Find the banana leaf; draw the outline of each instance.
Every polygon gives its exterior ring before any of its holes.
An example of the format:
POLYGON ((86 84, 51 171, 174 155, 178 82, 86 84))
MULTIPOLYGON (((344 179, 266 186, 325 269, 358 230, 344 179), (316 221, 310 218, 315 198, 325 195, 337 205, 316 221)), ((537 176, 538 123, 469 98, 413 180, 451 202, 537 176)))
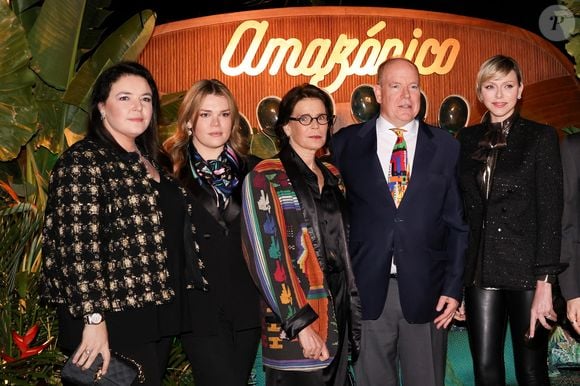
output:
POLYGON ((65 120, 64 115, 66 111, 66 105, 62 103, 63 91, 51 87, 43 82, 38 82, 35 91, 36 102, 38 110, 39 131, 33 141, 35 148, 45 147, 54 153, 59 154, 63 152, 65 148, 63 132, 63 128, 65 125, 65 120))
POLYGON ((112 0, 92 0, 87 2, 85 11, 82 22, 80 39, 78 45, 79 53, 79 57, 86 54, 96 48, 101 41, 103 35, 106 30, 105 25, 106 20, 113 12, 107 9, 111 4, 112 0))
POLYGON ((34 73, 27 68, 31 56, 25 33, 18 20, 5 2, 0 1, 0 47, 3 47, 0 51, 0 161, 7 161, 16 158, 22 145, 29 141, 37 130, 36 123, 37 118, 35 105, 32 94, 32 89, 35 79, 34 73))
POLYGON ((34 25, 28 36, 31 51, 33 55, 31 66, 33 70, 42 80, 50 86, 60 90, 66 89, 76 70, 77 56, 77 50, 86 1, 82 0, 46 0, 43 5, 34 25))
POLYGON ((161 109, 162 113, 158 135, 160 143, 162 143, 170 137, 174 133, 177 128, 177 119, 178 111, 183 99, 185 92, 184 91, 163 95, 161 98, 161 109))
POLYGON ((13 0, 9 2, 14 13, 19 20, 23 27, 27 33, 31 30, 40 12, 43 0, 13 0))
POLYGON ((84 62, 65 93, 63 98, 64 102, 79 107, 88 113, 89 105, 90 93, 95 80, 102 71, 113 63, 124 60, 137 60, 140 54, 149 40, 153 32, 155 25, 155 16, 153 12, 149 10, 145 10, 135 15, 126 22, 104 40, 99 46, 88 60, 84 62))

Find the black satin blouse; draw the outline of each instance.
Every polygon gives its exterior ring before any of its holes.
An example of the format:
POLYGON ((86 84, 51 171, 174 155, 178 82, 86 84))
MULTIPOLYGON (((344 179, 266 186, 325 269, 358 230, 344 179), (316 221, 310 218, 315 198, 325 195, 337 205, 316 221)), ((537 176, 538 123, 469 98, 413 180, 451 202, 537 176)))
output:
MULTIPOLYGON (((339 188, 337 178, 317 159, 317 165, 322 172, 324 179, 322 190, 319 189, 317 176, 300 158, 293 150, 292 158, 304 179, 315 204, 316 215, 311 219, 318 224, 319 234, 318 240, 320 253, 318 259, 329 287, 333 302, 340 337, 339 346, 336 357, 330 365, 321 372, 326 385, 343 385, 346 381, 346 374, 343 370, 347 367, 346 331, 350 310, 350 304, 348 294, 346 268, 341 256, 347 256, 347 251, 342 250, 340 241, 344 217, 345 200, 339 188)), ((300 192, 296 193, 300 200, 300 192)))

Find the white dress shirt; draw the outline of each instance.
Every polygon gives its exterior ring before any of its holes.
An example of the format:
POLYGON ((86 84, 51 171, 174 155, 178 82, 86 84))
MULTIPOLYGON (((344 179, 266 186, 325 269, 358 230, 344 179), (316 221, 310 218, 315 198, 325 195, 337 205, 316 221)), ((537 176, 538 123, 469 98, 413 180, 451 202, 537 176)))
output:
MULTIPOLYGON (((407 161, 408 179, 411 180, 412 176, 412 168, 416 147, 419 123, 416 119, 401 127, 394 125, 389 122, 380 115, 376 122, 377 154, 379 161, 385 177, 385 185, 391 176, 390 166, 390 162, 393 148, 396 142, 397 136, 391 128, 401 128, 405 130, 403 134, 407 148, 407 161)), ((397 272, 393 257, 390 274, 394 274, 397 272)))

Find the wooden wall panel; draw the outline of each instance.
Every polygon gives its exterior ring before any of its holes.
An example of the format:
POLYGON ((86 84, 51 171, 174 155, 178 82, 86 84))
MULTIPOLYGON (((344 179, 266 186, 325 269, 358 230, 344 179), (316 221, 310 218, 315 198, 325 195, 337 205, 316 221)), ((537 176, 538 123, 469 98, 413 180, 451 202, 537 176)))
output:
MULTIPOLYGON (((461 95, 468 101, 471 111, 469 124, 479 121, 482 110, 476 99, 474 89, 475 77, 480 64, 488 57, 500 53, 512 56, 520 62, 524 75, 524 114, 560 128, 572 125, 580 126, 580 110, 575 101, 580 100, 580 88, 571 60, 542 38, 523 29, 504 24, 462 16, 431 12, 384 8, 356 7, 306 7, 262 10, 218 15, 181 21, 158 26, 139 60, 154 73, 162 94, 186 90, 195 81, 202 78, 217 78, 225 82, 235 94, 242 112, 249 120, 252 127, 259 127, 255 109, 261 99, 269 95, 281 96, 290 88, 302 82, 312 82, 311 75, 289 75, 285 68, 288 62, 287 54, 279 72, 274 75, 268 74, 268 69, 256 75, 240 74, 235 76, 226 74, 220 64, 230 40, 240 25, 245 21, 268 22, 269 26, 251 65, 256 65, 269 39, 298 39, 302 44, 301 58, 308 44, 314 39, 329 39, 333 48, 341 35, 358 40, 357 50, 346 58, 351 65, 362 44, 370 39, 376 39, 382 44, 389 39, 400 39, 406 51, 414 41, 418 46, 411 60, 428 69, 433 59, 429 57, 424 63, 417 63, 417 53, 431 38, 440 44, 454 38, 459 48, 458 56, 449 72, 442 74, 422 74, 422 87, 428 99, 427 122, 437 124, 440 103, 449 95, 461 95), (561 99, 556 95, 566 95, 566 103, 561 99), (369 31, 374 25, 377 31, 369 31)), ((361 75, 351 74, 344 79, 339 88, 331 92, 339 114, 337 126, 355 122, 350 113, 350 95, 358 85, 375 83, 377 63, 370 61, 368 70, 361 75)), ((255 34, 247 32, 240 41, 230 63, 241 63, 255 34)), ((318 85, 327 89, 341 72, 341 64, 335 64, 331 72, 318 85)))

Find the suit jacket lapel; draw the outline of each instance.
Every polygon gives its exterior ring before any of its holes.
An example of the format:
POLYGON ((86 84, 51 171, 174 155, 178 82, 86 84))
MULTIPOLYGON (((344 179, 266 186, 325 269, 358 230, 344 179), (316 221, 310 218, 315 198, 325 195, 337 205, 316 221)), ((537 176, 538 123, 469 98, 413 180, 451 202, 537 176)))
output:
POLYGON ((421 186, 428 178, 430 163, 436 150, 435 146, 432 141, 433 134, 428 126, 424 123, 420 121, 418 131, 417 140, 409 183, 404 196, 399 206, 400 209, 407 201, 413 201, 419 193, 421 186))
POLYGON ((193 180, 190 174, 186 170, 182 180, 186 188, 190 191, 193 196, 197 201, 222 227, 227 229, 227 225, 223 219, 218 208, 216 204, 213 190, 209 187, 200 185, 197 181, 193 180))
POLYGON ((352 158, 360 160, 360 164, 356 164, 353 170, 356 170, 357 173, 361 173, 372 182, 371 186, 374 186, 374 190, 380 195, 384 197, 389 197, 388 202, 394 207, 395 205, 388 187, 386 178, 380 163, 377 153, 376 118, 366 122, 359 131, 358 136, 361 141, 360 146, 357 147, 361 154, 357 157, 352 158))

